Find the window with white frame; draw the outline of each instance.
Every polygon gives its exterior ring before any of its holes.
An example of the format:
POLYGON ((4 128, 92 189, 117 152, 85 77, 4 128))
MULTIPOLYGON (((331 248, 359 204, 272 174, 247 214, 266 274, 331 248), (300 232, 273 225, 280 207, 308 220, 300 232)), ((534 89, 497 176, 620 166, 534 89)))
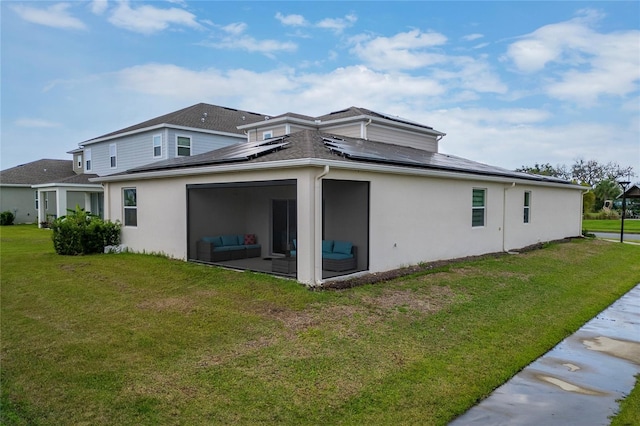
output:
POLYGON ((37 189, 35 192, 35 210, 38 210, 39 208, 39 193, 37 189))
POLYGON ((271 130, 267 131, 264 131, 263 134, 263 140, 271 139, 273 136, 273 131, 271 130))
POLYGON ((133 227, 137 226, 137 188, 123 188, 123 208, 124 226, 129 226, 133 227))
POLYGON ((91 171, 92 169, 91 148, 87 148, 84 150, 85 160, 85 170, 87 171, 91 171))
POLYGON ((158 158, 162 157, 162 136, 163 135, 159 134, 153 136, 153 156, 154 158, 158 158))
POLYGON ((183 136, 177 136, 177 156, 190 156, 191 154, 191 137, 183 136))
POLYGON ((48 194, 46 191, 44 194, 45 201, 44 199, 45 203, 45 210, 48 211, 48 194))
POLYGON ((486 189, 474 188, 472 192, 472 227, 481 227, 485 226, 486 216, 486 189))
POLYGON ((524 214, 523 219, 524 223, 529 223, 530 221, 531 196, 531 192, 529 191, 525 191, 524 194, 524 214))
POLYGON ((116 144, 110 144, 109 147, 110 163, 110 167, 112 168, 116 168, 117 166, 117 151, 116 144))
POLYGON ((77 167, 78 169, 82 169, 83 165, 83 158, 81 154, 77 156, 77 167))

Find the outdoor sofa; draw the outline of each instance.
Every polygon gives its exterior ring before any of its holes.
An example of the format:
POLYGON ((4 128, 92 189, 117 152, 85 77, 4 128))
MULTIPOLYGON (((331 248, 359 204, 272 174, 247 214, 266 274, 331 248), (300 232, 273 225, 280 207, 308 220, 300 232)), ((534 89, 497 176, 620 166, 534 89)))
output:
MULTIPOLYGON (((337 240, 322 240, 322 265, 323 270, 339 272, 350 270, 355 270, 357 267, 357 247, 350 242, 337 240)), ((296 240, 293 240, 294 246, 294 250, 291 250, 291 255, 295 257, 297 253, 296 240)))
POLYGON ((261 257, 261 245, 257 242, 257 238, 255 234, 228 234, 209 237, 203 237, 197 241, 197 259, 202 261, 211 262, 215 262, 247 258, 261 257))

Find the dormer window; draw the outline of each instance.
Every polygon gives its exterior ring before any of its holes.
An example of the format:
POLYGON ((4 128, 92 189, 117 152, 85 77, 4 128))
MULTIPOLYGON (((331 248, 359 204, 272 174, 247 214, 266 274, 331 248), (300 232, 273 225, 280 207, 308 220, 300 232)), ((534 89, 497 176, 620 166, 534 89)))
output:
POLYGON ((82 155, 77 155, 77 167, 78 169, 82 169, 83 165, 83 159, 82 155))
POLYGON ((264 131, 263 134, 263 138, 261 139, 265 140, 273 138, 273 131, 271 130, 267 131, 264 131))

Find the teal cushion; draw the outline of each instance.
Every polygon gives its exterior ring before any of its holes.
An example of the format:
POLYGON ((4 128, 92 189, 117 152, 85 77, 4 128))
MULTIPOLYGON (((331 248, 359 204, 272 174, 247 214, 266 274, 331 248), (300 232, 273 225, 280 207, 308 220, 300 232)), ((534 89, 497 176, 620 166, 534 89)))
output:
POLYGON ((333 251, 333 247, 334 243, 333 240, 323 240, 322 243, 322 252, 329 252, 329 253, 333 251))
POLYGON ((296 257, 297 253, 297 251, 295 250, 291 250, 290 252, 291 256, 296 257))
POLYGON ((229 251, 244 250, 245 248, 245 246, 233 245, 235 246, 227 246, 215 247, 214 245, 214 251, 220 252, 229 251))
POLYGON ((261 248, 261 245, 259 244, 246 244, 242 247, 249 249, 261 248))
POLYGON ((293 245, 296 250, 297 248, 297 239, 293 239, 293 245))
POLYGON ((353 258, 353 255, 340 253, 327 253, 323 252, 323 256, 322 254, 323 259, 340 260, 353 258))
POLYGON ((336 240, 334 243, 333 250, 334 253, 338 253, 350 255, 352 250, 352 244, 351 242, 339 241, 336 240))
POLYGON ((238 240, 237 235, 222 235, 221 237, 222 241, 222 245, 227 246, 234 246, 238 245, 238 240))
POLYGON ((245 239, 245 235, 243 234, 238 234, 240 235, 236 235, 236 239, 237 243, 235 243, 239 245, 243 245, 245 244, 244 239, 245 239))
POLYGON ((220 236, 217 236, 213 237, 204 237, 203 236, 202 241, 209 243, 213 243, 215 247, 216 246, 221 246, 223 245, 222 240, 220 236))

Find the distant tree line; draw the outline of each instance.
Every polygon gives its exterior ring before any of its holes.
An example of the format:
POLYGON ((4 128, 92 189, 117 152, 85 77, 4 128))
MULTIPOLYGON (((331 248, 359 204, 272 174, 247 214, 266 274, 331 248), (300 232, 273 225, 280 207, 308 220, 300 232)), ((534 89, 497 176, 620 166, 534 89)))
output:
POLYGON ((596 160, 588 160, 578 159, 571 167, 564 165, 556 165, 555 167, 548 163, 542 164, 537 163, 532 166, 522 166, 515 171, 556 177, 577 183, 591 188, 593 190, 584 196, 584 212, 593 212, 602 209, 605 200, 613 200, 622 194, 621 186, 616 182, 622 180, 630 180, 636 176, 632 167, 622 167, 615 162, 601 163, 596 160))

